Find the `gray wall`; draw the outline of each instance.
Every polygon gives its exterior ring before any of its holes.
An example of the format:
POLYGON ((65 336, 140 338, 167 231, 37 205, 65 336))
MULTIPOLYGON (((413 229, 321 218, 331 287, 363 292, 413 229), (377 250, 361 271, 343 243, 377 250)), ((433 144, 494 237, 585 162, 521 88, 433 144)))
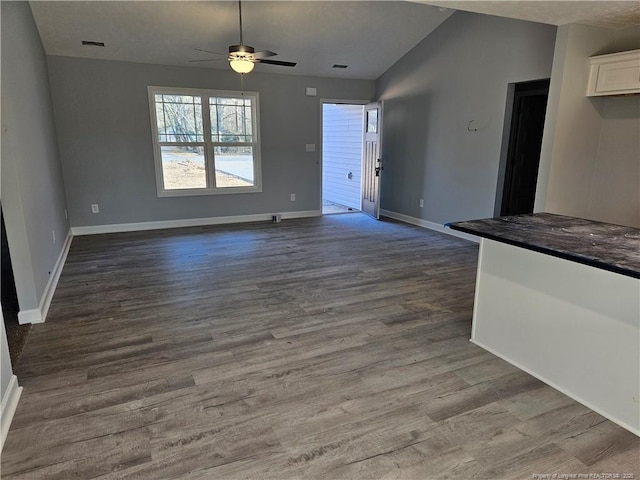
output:
POLYGON ((62 57, 49 57, 49 73, 70 217, 72 226, 84 226, 297 211, 318 210, 320 206, 320 172, 318 152, 305 153, 305 144, 320 143, 320 98, 353 99, 371 99, 374 94, 374 81, 345 80, 253 72, 245 77, 244 90, 260 92, 263 193, 164 198, 158 198, 156 192, 147 89, 149 85, 232 90, 240 90, 240 77, 229 70, 153 65, 62 57), (318 97, 305 97, 305 86, 317 87, 318 97), (100 214, 92 214, 90 208, 91 203, 100 204, 100 214), (296 193, 296 203, 290 201, 290 193, 296 193))
POLYGON ((587 57, 596 55, 640 48, 640 28, 614 30, 578 25, 559 27, 550 90, 550 103, 544 135, 536 203, 535 209, 612 223, 640 227, 640 96, 585 97, 588 77, 587 57))
POLYGON ((1 2, 1 37, 2 41, 1 62, 2 141, 1 150, 1 198, 19 302, 21 311, 39 308, 52 270, 62 250, 69 228, 64 212, 66 203, 52 111, 45 54, 27 2, 1 2), (53 231, 57 239, 54 244, 53 231))
POLYGON ((493 216, 508 88, 509 83, 548 78, 551 73, 556 28, 546 25, 464 12, 456 12, 382 76, 376 83, 377 96, 384 101, 383 147, 382 208, 437 223, 493 216), (471 119, 477 131, 471 133, 467 128, 471 119), (424 209, 419 208, 419 198, 424 198, 424 209))

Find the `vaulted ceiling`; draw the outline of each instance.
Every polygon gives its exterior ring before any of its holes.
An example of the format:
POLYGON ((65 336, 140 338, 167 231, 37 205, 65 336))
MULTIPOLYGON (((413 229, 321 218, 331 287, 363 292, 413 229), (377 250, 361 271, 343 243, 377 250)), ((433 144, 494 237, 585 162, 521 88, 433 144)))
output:
MULTIPOLYGON (((640 1, 482 1, 432 0, 411 2, 395 1, 245 1, 243 5, 244 43, 260 50, 271 50, 279 54, 273 59, 298 62, 294 68, 258 64, 256 70, 291 74, 371 79, 377 78, 458 9, 467 10, 558 25, 577 22, 618 28, 639 23, 640 1), (336 64, 348 65, 346 69, 331 68, 336 64)), ((226 53, 228 46, 239 42, 238 5, 235 1, 35 1, 30 3, 46 54, 207 68, 229 68, 222 55, 217 57, 193 50, 197 48, 226 53), (82 40, 104 42, 105 47, 83 46, 82 40), (209 58, 219 58, 212 62, 188 62, 209 58)))
POLYGON ((608 0, 570 0, 566 1, 552 0, 505 0, 495 1, 473 0, 415 0, 420 3, 479 13, 518 19, 560 26, 573 23, 616 29, 634 26, 640 26, 640 2, 633 0, 616 1, 608 0))
MULTIPOLYGON (((296 68, 257 65, 256 70, 307 75, 373 79, 379 76, 448 17, 453 11, 442 11, 437 7, 407 2, 273 1, 244 1, 243 6, 244 43, 260 50, 271 50, 279 54, 272 59, 297 62, 296 68), (349 65, 346 69, 336 70, 331 67, 335 64, 349 65)), ((225 61, 193 64, 187 60, 213 58, 193 49, 198 48, 225 53, 229 45, 239 43, 238 4, 232 1, 185 2, 180 1, 90 2, 31 2, 33 13, 47 54, 120 60, 135 62, 215 68, 229 68, 225 61), (81 46, 81 40, 105 42, 105 48, 81 46)))

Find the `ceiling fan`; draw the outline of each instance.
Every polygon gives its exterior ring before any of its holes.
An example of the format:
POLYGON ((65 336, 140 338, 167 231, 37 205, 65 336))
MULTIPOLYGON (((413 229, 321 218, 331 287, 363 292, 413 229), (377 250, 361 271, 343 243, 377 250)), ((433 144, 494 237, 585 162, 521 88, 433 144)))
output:
MULTIPOLYGON (((240 41, 239 44, 229 46, 228 54, 224 54, 203 49, 196 48, 195 50, 201 52, 217 55, 225 55, 231 68, 236 72, 242 74, 248 73, 253 70, 255 63, 261 63, 280 66, 291 67, 295 67, 297 63, 268 59, 268 57, 276 56, 277 53, 267 50, 256 52, 253 46, 243 45, 242 13, 241 0, 238 0, 240 41)), ((189 60, 189 62, 204 62, 222 60, 221 59, 215 59, 189 60)))

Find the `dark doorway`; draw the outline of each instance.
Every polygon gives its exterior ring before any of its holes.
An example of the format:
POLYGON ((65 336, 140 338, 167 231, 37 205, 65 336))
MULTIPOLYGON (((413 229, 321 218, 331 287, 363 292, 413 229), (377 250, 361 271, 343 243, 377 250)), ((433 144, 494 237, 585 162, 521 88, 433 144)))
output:
POLYGON ((535 81, 519 83, 515 85, 508 150, 506 164, 501 208, 500 215, 511 215, 533 213, 542 140, 549 87, 549 79, 535 81))
POLYGON ((0 287, 1 296, 2 312, 4 320, 10 356, 12 365, 15 366, 26 341, 27 336, 31 328, 31 324, 20 325, 18 321, 19 306, 12 265, 9 253, 9 248, 6 234, 4 218, 0 208, 1 234, 1 289, 0 287))

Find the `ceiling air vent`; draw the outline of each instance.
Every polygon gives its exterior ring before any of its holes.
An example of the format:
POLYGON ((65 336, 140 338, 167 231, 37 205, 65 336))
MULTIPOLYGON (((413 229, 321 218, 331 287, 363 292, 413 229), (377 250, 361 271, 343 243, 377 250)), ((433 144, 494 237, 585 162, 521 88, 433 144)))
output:
POLYGON ((337 69, 345 69, 349 66, 348 65, 340 64, 335 64, 331 67, 337 69))
POLYGON ((90 46, 105 47, 105 46, 104 42, 90 41, 84 41, 83 39, 82 44, 84 46, 90 46))

